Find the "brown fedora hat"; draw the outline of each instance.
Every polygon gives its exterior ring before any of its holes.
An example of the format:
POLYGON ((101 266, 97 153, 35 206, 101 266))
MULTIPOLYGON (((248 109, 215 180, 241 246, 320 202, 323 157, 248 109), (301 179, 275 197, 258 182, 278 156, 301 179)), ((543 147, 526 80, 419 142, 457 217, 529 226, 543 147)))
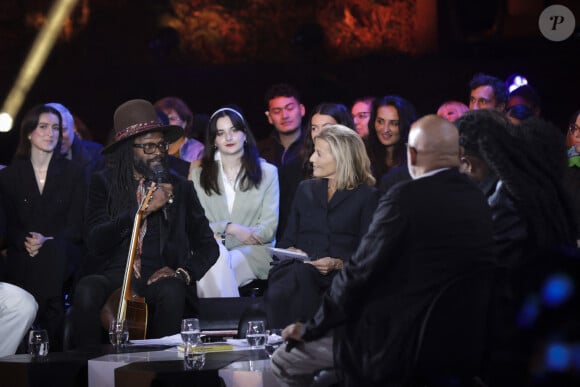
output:
POLYGON ((103 149, 101 153, 105 154, 113 152, 122 143, 128 139, 150 132, 157 131, 163 132, 167 142, 171 143, 183 136, 184 132, 180 126, 172 125, 164 125, 159 122, 157 114, 152 104, 148 101, 141 99, 134 99, 121 104, 116 110, 114 114, 114 128, 115 134, 112 143, 103 149))

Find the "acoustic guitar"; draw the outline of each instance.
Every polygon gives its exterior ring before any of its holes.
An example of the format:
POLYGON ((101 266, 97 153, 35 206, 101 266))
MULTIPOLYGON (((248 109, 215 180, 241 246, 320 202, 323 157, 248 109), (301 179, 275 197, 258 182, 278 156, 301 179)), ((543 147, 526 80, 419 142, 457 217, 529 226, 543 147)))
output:
POLYGON ((132 291, 131 282, 135 257, 142 222, 142 217, 150 202, 156 187, 154 182, 148 189, 147 193, 140 203, 139 208, 135 216, 131 238, 122 287, 114 291, 109 297, 107 301, 101 310, 101 322, 103 327, 108 331, 110 323, 115 319, 120 320, 125 320, 129 331, 129 337, 132 339, 145 339, 147 330, 148 308, 145 299, 132 291))

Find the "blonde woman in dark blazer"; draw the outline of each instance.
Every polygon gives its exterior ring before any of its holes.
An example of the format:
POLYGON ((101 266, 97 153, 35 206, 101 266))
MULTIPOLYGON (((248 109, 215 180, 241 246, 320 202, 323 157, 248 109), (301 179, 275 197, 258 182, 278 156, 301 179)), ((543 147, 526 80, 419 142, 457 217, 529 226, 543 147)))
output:
POLYGON ((194 182, 199 198, 216 238, 220 243, 220 256, 215 264, 198 283, 198 296, 203 297, 226 297, 239 296, 238 288, 254 279, 267 279, 271 258, 268 248, 274 245, 276 232, 278 224, 279 196, 278 176, 276 167, 259 158, 254 137, 240 112, 232 108, 224 107, 214 112, 209 121, 204 154, 200 167, 193 168, 190 173, 190 179, 194 182))
POLYGON ((270 326, 281 328, 294 321, 305 321, 311 318, 318 307, 323 295, 335 276, 356 250, 368 228, 378 203, 378 190, 374 188, 375 180, 371 173, 370 162, 362 140, 354 130, 342 125, 328 125, 314 139, 314 151, 309 159, 313 165, 313 179, 302 181, 297 189, 287 225, 277 247, 306 253, 313 260, 305 263, 301 261, 284 261, 271 270, 265 297, 265 304, 270 326))

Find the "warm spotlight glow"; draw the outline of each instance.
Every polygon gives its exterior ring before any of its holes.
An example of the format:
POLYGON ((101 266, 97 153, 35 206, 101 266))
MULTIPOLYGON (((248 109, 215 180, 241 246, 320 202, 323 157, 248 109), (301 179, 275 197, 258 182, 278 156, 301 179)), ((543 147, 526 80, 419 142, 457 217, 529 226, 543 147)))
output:
MULTIPOLYGON (((15 117, 42 67, 53 46, 55 41, 63 27, 65 21, 78 0, 56 0, 53 5, 42 28, 39 32, 31 48, 14 85, 5 100, 1 111, 11 117, 15 117)), ((10 130, 9 127, 5 132, 10 130)))
POLYGON ((13 122, 13 118, 8 113, 2 112, 4 113, 0 113, 0 132, 9 132, 12 127, 13 122))

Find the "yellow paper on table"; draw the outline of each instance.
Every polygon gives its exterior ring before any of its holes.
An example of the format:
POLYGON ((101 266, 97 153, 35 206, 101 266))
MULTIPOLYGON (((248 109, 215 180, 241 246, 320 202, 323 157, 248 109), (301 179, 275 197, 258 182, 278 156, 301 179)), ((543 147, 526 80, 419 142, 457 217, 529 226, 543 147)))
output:
MULTIPOLYGON (((232 351, 234 347, 230 344, 223 342, 213 342, 211 343, 203 343, 203 347, 205 352, 217 352, 232 351)), ((178 345, 178 352, 183 352, 184 350, 184 346, 185 345, 182 344, 178 345)))

